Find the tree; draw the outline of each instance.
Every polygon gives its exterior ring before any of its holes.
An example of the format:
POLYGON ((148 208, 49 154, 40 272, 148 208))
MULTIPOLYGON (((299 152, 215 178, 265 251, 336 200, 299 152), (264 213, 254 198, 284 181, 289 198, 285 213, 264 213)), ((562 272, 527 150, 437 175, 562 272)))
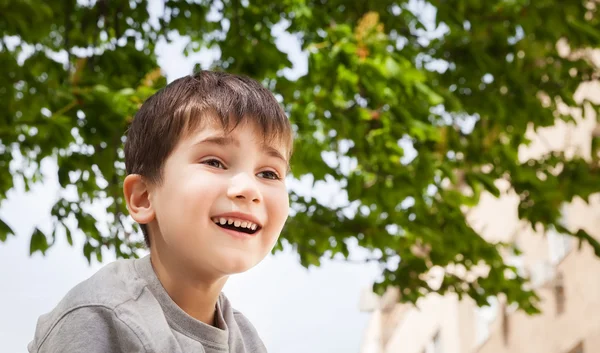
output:
MULTIPOLYGON (((556 43, 565 38, 573 49, 593 47, 600 39, 600 25, 596 2, 434 0, 353 2, 337 0, 246 1, 242 0, 166 1, 159 16, 150 16, 147 1, 0 0, 0 112, 0 201, 13 186, 15 179, 22 179, 27 187, 41 179, 40 164, 44 158, 56 161, 63 194, 52 209, 54 228, 50 235, 36 228, 31 237, 31 252, 45 252, 58 236, 85 235, 84 256, 101 259, 101 248, 110 248, 120 257, 133 257, 142 245, 135 226, 128 221, 120 188, 124 172, 122 144, 124 131, 140 103, 166 82, 156 61, 156 42, 179 34, 189 39, 186 54, 210 47, 221 51, 212 68, 254 77, 281 96, 297 134, 292 170, 295 178, 310 176, 313 181, 338 182, 349 201, 341 206, 323 204, 290 192, 294 212, 276 249, 287 242, 297 249, 303 266, 318 265, 322 256, 349 256, 348 239, 371 251, 383 267, 382 280, 374 286, 379 293, 391 284, 403 287, 402 300, 413 302, 430 292, 466 294, 484 306, 488 296, 502 293, 528 313, 536 312, 537 295, 527 288, 515 268, 505 264, 500 253, 511 244, 488 244, 466 221, 464 209, 476 205, 482 192, 501 195, 493 181, 503 178, 520 197, 519 217, 533 226, 554 227, 591 245, 600 256, 600 244, 582 229, 572 233, 558 223, 560 205, 577 197, 586 200, 599 186, 598 139, 592 140, 592 159, 555 152, 521 164, 517 156, 518 147, 527 144, 526 130, 553 125, 556 119, 569 121, 572 117, 556 113, 558 103, 581 108, 572 95, 581 82, 598 78, 597 69, 586 57, 565 57, 558 54, 556 43), (297 37, 308 54, 308 73, 297 79, 288 79, 281 73, 292 64, 275 43, 273 29, 276 24, 297 37), (439 287, 432 287, 421 276, 434 266, 446 267, 451 263, 469 270, 484 263, 490 269, 488 277, 473 280, 447 273, 439 287), (107 219, 97 219, 88 212, 90 203, 106 202, 107 219), (550 97, 544 105, 539 95, 550 97)), ((0 242, 13 234, 5 220, 0 222, 0 242)))

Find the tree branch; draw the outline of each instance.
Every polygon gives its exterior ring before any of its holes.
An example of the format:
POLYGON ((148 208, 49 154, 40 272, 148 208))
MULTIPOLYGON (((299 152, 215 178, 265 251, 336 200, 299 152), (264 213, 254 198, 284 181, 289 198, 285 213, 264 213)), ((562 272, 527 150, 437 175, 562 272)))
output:
POLYGON ((52 114, 49 119, 53 119, 64 114, 73 108, 78 105, 78 99, 77 101, 76 99, 72 101, 64 107, 52 114))

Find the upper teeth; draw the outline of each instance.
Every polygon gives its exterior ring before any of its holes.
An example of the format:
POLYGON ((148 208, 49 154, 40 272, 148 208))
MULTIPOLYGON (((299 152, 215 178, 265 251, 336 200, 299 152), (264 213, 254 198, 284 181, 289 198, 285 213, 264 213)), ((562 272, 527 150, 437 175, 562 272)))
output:
POLYGON ((232 224, 236 227, 249 228, 247 229, 256 230, 258 226, 258 225, 249 221, 232 218, 225 218, 221 217, 219 218, 217 217, 212 219, 213 221, 214 222, 223 225, 227 224, 231 225, 232 224))

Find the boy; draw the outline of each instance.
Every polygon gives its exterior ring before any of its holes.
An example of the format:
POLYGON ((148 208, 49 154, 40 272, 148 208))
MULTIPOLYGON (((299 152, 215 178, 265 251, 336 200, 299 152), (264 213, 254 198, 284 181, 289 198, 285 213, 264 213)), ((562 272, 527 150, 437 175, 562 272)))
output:
POLYGON ((233 309, 221 291, 229 275, 246 271, 262 260, 272 249, 288 216, 288 195, 284 181, 292 146, 292 133, 288 119, 271 93, 253 80, 229 74, 203 71, 174 81, 146 101, 136 115, 128 132, 125 147, 126 177, 124 181, 124 195, 132 218, 141 225, 151 255, 137 260, 120 260, 106 266, 90 278, 72 289, 53 311, 39 319, 34 340, 27 346, 30 352, 48 353, 53 352, 161 352, 267 352, 254 328, 242 314, 233 309))

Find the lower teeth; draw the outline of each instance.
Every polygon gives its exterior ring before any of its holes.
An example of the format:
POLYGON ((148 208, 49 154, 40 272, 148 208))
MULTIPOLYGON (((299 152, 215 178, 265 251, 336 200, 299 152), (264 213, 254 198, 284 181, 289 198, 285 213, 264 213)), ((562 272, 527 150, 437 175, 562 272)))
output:
POLYGON ((254 232, 254 230, 246 228, 237 227, 232 224, 233 225, 225 224, 218 224, 220 227, 237 231, 249 234, 253 234, 254 232))

